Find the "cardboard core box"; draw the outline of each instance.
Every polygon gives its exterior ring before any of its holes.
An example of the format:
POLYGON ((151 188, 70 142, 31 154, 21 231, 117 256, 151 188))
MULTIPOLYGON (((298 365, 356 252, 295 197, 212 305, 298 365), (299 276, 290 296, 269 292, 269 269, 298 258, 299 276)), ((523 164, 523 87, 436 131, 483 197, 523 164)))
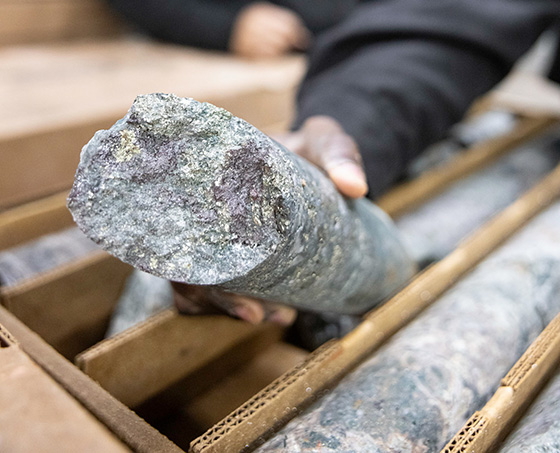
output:
MULTIPOLYGON (((306 387, 320 389, 332 384, 445 290, 449 282, 457 279, 556 196, 559 190, 558 174, 523 199, 499 221, 490 225, 463 247, 448 258, 422 274, 389 303, 368 315, 356 330, 341 340, 328 343, 308 357, 306 353, 281 341, 282 330, 272 325, 253 326, 225 317, 184 317, 169 309, 108 340, 103 340, 103 333, 131 268, 103 252, 96 252, 68 265, 44 273, 14 286, 0 289, 0 323, 19 340, 19 350, 29 358, 108 428, 120 442, 115 448, 129 448, 135 451, 180 451, 178 447, 124 405, 134 408, 163 433, 167 433, 185 449, 193 438, 218 423, 191 445, 194 451, 235 451, 256 443, 261 435, 269 433, 290 416, 283 412, 287 406, 301 408, 310 402, 306 387), (75 359, 79 369, 60 356, 48 343, 70 360, 75 359), (246 421, 253 418, 260 421, 249 429, 246 421), (427 299, 421 296, 427 289, 433 295, 427 299), (221 422, 217 422, 236 407, 240 407, 221 422), (403 307, 408 309, 408 317, 401 317, 403 307), (363 342, 375 332, 374 341, 363 342), (91 375, 99 385, 85 375, 91 375)), ((396 215, 428 198, 459 177, 485 165, 510 148, 545 129, 555 121, 545 118, 525 118, 513 134, 471 151, 458 174, 455 165, 437 171, 439 183, 434 185, 433 178, 422 178, 387 196, 380 204, 388 211, 396 215)), ((0 249, 6 249, 72 225, 72 220, 65 207, 66 192, 0 213, 0 249)), ((12 349, 11 336, 4 334, 2 343, 12 349)), ((24 390, 13 387, 16 395, 24 390)))

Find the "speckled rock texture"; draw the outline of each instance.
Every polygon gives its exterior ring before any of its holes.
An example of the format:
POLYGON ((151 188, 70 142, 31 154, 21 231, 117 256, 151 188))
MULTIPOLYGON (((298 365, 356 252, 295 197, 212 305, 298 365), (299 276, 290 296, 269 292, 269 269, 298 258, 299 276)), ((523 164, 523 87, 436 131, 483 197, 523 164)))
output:
POLYGON ((382 211, 366 200, 345 200, 325 175, 315 167, 287 150, 247 123, 212 105, 170 95, 153 94, 138 97, 126 116, 107 131, 99 131, 83 150, 68 204, 79 227, 93 240, 115 256, 139 269, 160 277, 191 284, 213 285, 232 291, 313 310, 359 313, 372 307, 404 284, 413 273, 413 264, 403 249, 393 224, 382 211))
POLYGON ((531 343, 560 310, 560 203, 549 209, 458 283, 438 301, 338 384, 332 391, 291 422, 261 447, 260 451, 318 452, 323 451, 352 452, 438 452, 475 410, 483 406, 499 385, 501 379, 531 343))
POLYGON ((499 450, 499 453, 549 453, 560 452, 560 370, 558 370, 549 383, 541 392, 526 414, 521 419, 507 438, 499 450))
POLYGON ((105 336, 108 337, 113 336, 145 320, 160 311, 173 305, 173 290, 169 281, 135 269, 132 274, 128 277, 125 288, 118 301, 105 336))
POLYGON ((85 256, 90 253, 100 250, 98 246, 84 236, 78 228, 72 227, 53 234, 46 235, 23 245, 0 251, 0 285, 7 286, 12 286, 35 276, 71 262, 85 256))
MULTIPOLYGON (((444 192, 395 221, 408 252, 422 267, 446 256, 466 237, 528 190, 556 166, 560 160, 560 144, 556 143, 557 131, 512 152, 492 165, 460 181, 444 192)), ((326 313, 301 313, 298 317, 295 327, 304 347, 313 350, 331 338, 338 338, 349 332, 361 322, 361 317, 326 313)))

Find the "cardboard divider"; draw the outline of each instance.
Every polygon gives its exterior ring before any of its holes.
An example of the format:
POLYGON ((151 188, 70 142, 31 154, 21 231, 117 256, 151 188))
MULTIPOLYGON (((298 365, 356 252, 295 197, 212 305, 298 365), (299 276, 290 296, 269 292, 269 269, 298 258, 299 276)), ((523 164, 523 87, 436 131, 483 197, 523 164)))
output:
POLYGON ((278 341, 250 360, 241 368, 231 373, 217 385, 193 399, 186 405, 184 410, 192 421, 208 429, 267 385, 287 371, 302 363, 309 354, 305 351, 289 344, 278 341))
POLYGON ((420 274, 405 288, 382 306, 366 315, 363 322, 355 329, 340 340, 327 343, 310 356, 302 365, 290 371, 257 394, 191 444, 191 452, 240 451, 257 445, 315 399, 321 396, 324 390, 333 385, 419 313, 436 300, 460 278, 546 207, 560 197, 560 165, 555 170, 532 189, 472 235, 444 259, 430 267, 420 274), (306 390, 312 388, 312 393, 306 390))
POLYGON ((398 216, 440 193, 454 182, 475 172, 488 165, 516 147, 526 142, 540 134, 548 128, 558 123, 558 120, 548 117, 522 117, 512 132, 502 136, 481 143, 462 153, 441 167, 428 171, 412 181, 406 182, 396 187, 375 202, 393 218, 398 216))
POLYGON ((1 0, 0 5, 0 45, 9 45, 62 40, 92 38, 105 38, 121 34, 124 30, 123 25, 111 8, 101 0, 1 0))
MULTIPOLYGON (((224 354, 243 343, 246 349, 251 345, 258 345, 258 351, 281 339, 283 329, 273 324, 252 325, 242 321, 222 316, 182 316, 173 309, 168 309, 129 329, 111 338, 104 340, 76 357, 76 364, 82 370, 123 403, 130 407, 135 407, 175 383, 214 361, 219 361, 224 354)), ((249 359, 243 354, 239 354, 240 364, 249 359)))
MULTIPOLYGON (((132 268, 100 250, 87 255, 80 259, 24 280, 12 286, 0 287, 0 303, 7 308, 66 357, 71 358, 102 338, 123 285, 132 268)), ((7 249, 75 225, 66 205, 67 190, 41 200, 29 203, 0 213, 0 250, 7 249)))
MULTIPOLYGON (((183 451, 103 389, 57 352, 7 310, 0 306, 0 323, 6 330, 1 330, 0 335, 7 330, 15 337, 20 348, 55 381, 63 388, 132 450, 139 453, 178 453, 183 451)), ((74 448, 68 447, 67 437, 62 436, 53 445, 58 452, 62 446, 69 451, 89 451, 83 444, 74 448)), ((26 385, 21 391, 12 393, 23 397, 33 390, 33 386, 26 385)), ((48 404, 40 404, 35 400, 33 403, 24 407, 48 408, 48 404)), ((15 417, 16 427, 25 425, 22 421, 24 417, 15 417)), ((37 441, 35 446, 40 445, 44 442, 44 438, 37 441)), ((59 415, 54 413, 51 418, 55 418, 59 415)), ((34 451, 33 448, 22 451, 34 451)), ((0 359, 0 366, 5 362, 0 359)))
POLYGON ((123 452, 130 451, 97 420, 69 395, 24 353, 7 329, 0 324, 0 408, 0 435, 2 451, 19 452, 39 451, 44 452, 58 452, 63 444, 65 451, 83 451, 105 453, 123 452))
POLYGON ((494 451, 499 442, 506 436, 529 403, 531 402, 555 369, 560 365, 560 313, 554 319, 537 338, 512 368, 502 381, 500 386, 493 396, 481 410, 474 413, 464 426, 443 449, 441 453, 474 452, 489 452, 494 451))
MULTIPOLYGON (((278 377, 304 360, 310 353, 292 345, 282 342, 276 342, 251 357, 245 359, 245 363, 230 371, 221 379, 208 385, 205 391, 198 391, 197 395, 185 401, 185 393, 191 393, 192 378, 182 384, 172 395, 178 397, 181 404, 177 405, 175 400, 165 406, 166 410, 163 414, 158 414, 158 408, 151 405, 147 410, 146 418, 181 447, 187 449, 190 442, 209 428, 215 423, 278 377), (169 407, 174 408, 170 417, 169 407)), ((140 416, 144 413, 143 409, 139 411, 140 416)))
POLYGON ((6 249, 17 246, 35 239, 43 235, 49 234, 74 225, 72 217, 69 211, 66 207, 66 199, 69 191, 64 191, 37 201, 28 203, 12 209, 0 212, 0 250, 6 249))
POLYGON ((87 122, 69 122, 63 125, 44 130, 33 130, 21 135, 6 137, 0 137, 0 209, 7 208, 26 202, 50 195, 71 187, 79 160, 81 147, 88 142, 96 131, 110 127, 114 122, 110 118, 87 122), (43 157, 45 148, 49 150, 48 158, 43 157))
POLYGON ((67 358, 72 358, 78 353, 100 340, 106 331, 112 312, 124 285, 127 276, 132 272, 132 268, 104 252, 99 251, 73 262, 9 287, 0 287, 0 303, 41 336, 67 358))

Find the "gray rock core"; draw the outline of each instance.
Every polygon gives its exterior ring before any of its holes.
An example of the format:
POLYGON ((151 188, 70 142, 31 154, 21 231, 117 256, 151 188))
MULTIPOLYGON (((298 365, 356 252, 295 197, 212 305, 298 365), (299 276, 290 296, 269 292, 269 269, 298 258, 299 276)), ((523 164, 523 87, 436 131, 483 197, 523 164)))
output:
POLYGON ((284 148, 246 122, 213 105, 165 94, 152 94, 138 97, 125 117, 107 131, 99 131, 82 151, 81 160, 67 204, 77 224, 92 240, 117 257, 141 270, 170 280, 199 285, 210 285, 264 299, 273 300, 308 309, 355 313, 363 312, 393 293, 411 277, 414 270, 393 225, 385 214, 367 200, 347 200, 340 195, 330 181, 320 170, 284 148))

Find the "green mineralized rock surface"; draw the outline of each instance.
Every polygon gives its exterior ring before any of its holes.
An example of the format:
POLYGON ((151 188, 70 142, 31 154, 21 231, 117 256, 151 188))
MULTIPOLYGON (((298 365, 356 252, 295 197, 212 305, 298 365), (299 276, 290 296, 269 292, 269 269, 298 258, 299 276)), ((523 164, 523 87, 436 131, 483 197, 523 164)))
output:
POLYGON ((368 452, 372 453, 399 452, 438 452, 461 427, 474 411, 482 407, 499 385, 502 378, 531 343, 560 310, 560 202, 530 223, 525 229, 483 262, 408 326, 393 337, 376 353, 359 366, 338 384, 332 391, 287 425, 263 446, 260 451, 319 452, 368 452))
POLYGON ((344 313, 360 313, 372 307, 401 287, 413 274, 413 265, 401 244, 393 225, 384 213, 367 200, 349 200, 342 197, 324 174, 306 161, 290 152, 244 121, 213 105, 165 94, 153 94, 138 97, 126 116, 107 131, 99 131, 83 150, 68 204, 79 227, 95 242, 120 259, 156 276, 185 283, 216 286, 228 290, 312 310, 326 310, 344 313))

